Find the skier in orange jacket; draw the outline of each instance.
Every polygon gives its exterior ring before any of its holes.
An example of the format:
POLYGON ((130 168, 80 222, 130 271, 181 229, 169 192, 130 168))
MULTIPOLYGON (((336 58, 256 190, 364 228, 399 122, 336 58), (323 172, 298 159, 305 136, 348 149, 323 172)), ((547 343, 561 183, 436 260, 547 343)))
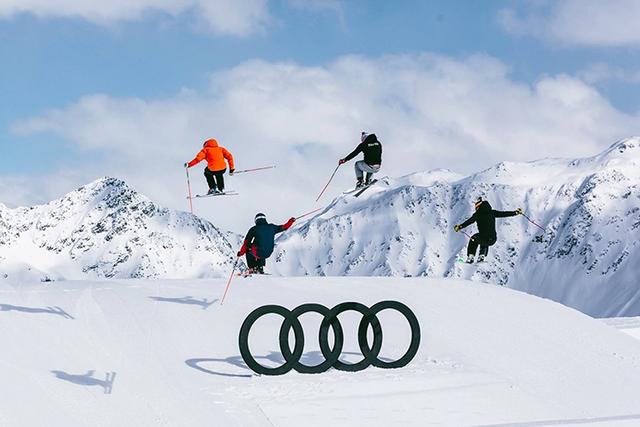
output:
POLYGON ((217 140, 212 138, 204 142, 203 148, 192 161, 184 164, 185 168, 189 168, 197 164, 203 160, 207 160, 207 166, 204 170, 204 174, 208 184, 209 190, 207 194, 219 194, 224 192, 224 178, 223 176, 226 171, 226 166, 225 159, 229 166, 231 176, 235 170, 233 155, 223 147, 219 146, 217 140))

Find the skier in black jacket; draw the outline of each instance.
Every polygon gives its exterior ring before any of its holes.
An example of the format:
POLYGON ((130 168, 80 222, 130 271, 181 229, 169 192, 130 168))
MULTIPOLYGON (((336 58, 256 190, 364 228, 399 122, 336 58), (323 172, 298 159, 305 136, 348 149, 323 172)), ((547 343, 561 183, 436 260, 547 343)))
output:
POLYGON ((255 225, 249 229, 242 246, 237 255, 239 257, 246 254, 246 258, 249 274, 253 273, 264 274, 264 267, 266 263, 266 259, 273 253, 275 235, 286 230, 292 226, 296 218, 290 218, 284 225, 276 225, 267 222, 265 214, 259 212, 255 217, 255 225))
POLYGON ((375 134, 368 134, 362 131, 361 138, 361 143, 357 146, 355 150, 345 157, 339 160, 339 166, 350 160, 362 152, 364 155, 364 160, 358 161, 355 164, 355 171, 357 180, 356 189, 370 184, 372 175, 380 170, 382 157, 382 144, 378 140, 375 134), (363 174, 366 173, 366 179, 363 180, 363 174))
POLYGON ((518 208, 514 211, 501 211, 493 210, 488 201, 479 198, 475 203, 475 212, 469 219, 462 223, 454 226, 454 230, 457 232, 475 222, 477 223, 478 233, 476 233, 470 238, 467 250, 467 263, 473 263, 477 247, 480 246, 480 250, 478 258, 478 262, 484 261, 488 251, 489 247, 496 243, 497 237, 495 223, 495 218, 507 217, 519 215, 523 213, 521 208, 518 208))

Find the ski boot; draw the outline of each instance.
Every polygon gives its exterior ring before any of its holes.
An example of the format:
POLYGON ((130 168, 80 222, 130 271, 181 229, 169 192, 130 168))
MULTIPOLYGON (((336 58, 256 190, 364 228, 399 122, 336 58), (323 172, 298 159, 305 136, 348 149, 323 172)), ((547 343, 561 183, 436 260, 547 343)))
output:
POLYGON ((256 274, 264 274, 264 267, 262 266, 260 266, 256 268, 256 274))
POLYGON ((207 195, 212 195, 216 194, 218 190, 215 188, 210 188, 207 193, 207 195))
POLYGON ((367 173, 366 172, 364 186, 368 186, 372 184, 372 178, 373 174, 367 173))
POLYGON ((358 189, 363 187, 364 186, 364 182, 363 179, 358 179, 356 183, 356 187, 354 188, 358 189))
POLYGON ((484 254, 480 254, 478 257, 477 263, 478 262, 484 262, 485 260, 485 256, 484 254))
POLYGON ((472 263, 474 262, 474 258, 475 258, 474 254, 469 254, 467 257, 467 258, 466 262, 471 264, 472 263))

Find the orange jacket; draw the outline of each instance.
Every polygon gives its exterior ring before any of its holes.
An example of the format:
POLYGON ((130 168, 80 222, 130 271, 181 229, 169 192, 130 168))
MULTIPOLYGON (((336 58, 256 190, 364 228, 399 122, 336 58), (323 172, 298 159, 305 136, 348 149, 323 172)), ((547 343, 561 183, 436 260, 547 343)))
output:
POLYGON ((189 168, 197 164, 201 161, 206 159, 208 169, 212 171, 218 171, 226 169, 225 159, 227 160, 230 169, 235 169, 233 157, 230 152, 223 147, 220 147, 215 139, 210 139, 204 142, 203 148, 192 161, 187 164, 189 168))

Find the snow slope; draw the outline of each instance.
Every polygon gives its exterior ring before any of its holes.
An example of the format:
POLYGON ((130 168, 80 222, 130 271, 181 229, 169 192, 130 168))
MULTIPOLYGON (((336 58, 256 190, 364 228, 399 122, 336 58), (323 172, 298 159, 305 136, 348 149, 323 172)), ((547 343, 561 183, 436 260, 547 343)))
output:
MULTIPOLYGON (((424 276, 465 278, 512 287, 555 300, 595 316, 619 316, 640 315, 640 246, 638 235, 640 224, 640 137, 620 141, 596 156, 582 159, 547 159, 525 163, 503 163, 467 177, 441 170, 410 175, 399 179, 384 178, 358 198, 351 195, 340 195, 320 214, 279 239, 273 268, 281 275, 424 276), (491 248, 489 262, 476 266, 464 266, 456 260, 465 250, 467 239, 463 234, 453 232, 453 225, 462 222, 474 212, 471 201, 482 195, 498 210, 512 210, 521 206, 529 217, 546 228, 545 233, 522 217, 498 219, 499 242, 491 248)), ((475 232, 475 225, 464 230, 469 233, 475 232)))
MULTIPOLYGON (((19 287, 0 282, 0 396, 0 425, 5 426, 329 426, 535 426, 546 425, 635 426, 640 423, 640 342, 608 325, 559 304, 506 288, 454 279, 400 278, 295 278, 257 277, 235 280, 224 306, 217 303, 226 282, 222 279, 182 281, 146 280, 111 280, 23 284, 19 287), (397 370, 368 369, 359 373, 329 372, 317 375, 288 374, 281 377, 256 377, 243 365, 237 346, 237 334, 244 317, 258 305, 276 303, 291 308, 308 301, 331 305, 348 300, 369 304, 394 298, 409 305, 420 320, 422 331, 421 349, 408 367, 397 370)), ((280 359, 276 338, 281 319, 271 316, 257 322, 250 336, 252 351, 266 364, 280 359)), ((387 310, 379 315, 385 336, 381 357, 394 357, 403 352, 408 341, 407 325, 401 316, 387 310)), ((301 317, 306 333, 305 360, 318 361, 316 337, 320 317, 310 314, 301 317)), ((354 339, 358 316, 349 312, 340 318, 346 336, 345 353, 358 352, 354 339)), ((353 361, 358 355, 346 354, 353 361)))
POLYGON ((235 254, 227 233, 221 231, 207 221, 190 214, 161 208, 119 179, 103 178, 82 187, 57 200, 41 206, 9 209, 0 203, 0 277, 17 283, 26 278, 41 280, 103 278, 178 278, 216 277, 224 274, 234 262, 235 254))
POLYGON ((608 318, 602 319, 603 322, 620 330, 623 332, 640 340, 640 317, 626 317, 622 318, 608 318))

